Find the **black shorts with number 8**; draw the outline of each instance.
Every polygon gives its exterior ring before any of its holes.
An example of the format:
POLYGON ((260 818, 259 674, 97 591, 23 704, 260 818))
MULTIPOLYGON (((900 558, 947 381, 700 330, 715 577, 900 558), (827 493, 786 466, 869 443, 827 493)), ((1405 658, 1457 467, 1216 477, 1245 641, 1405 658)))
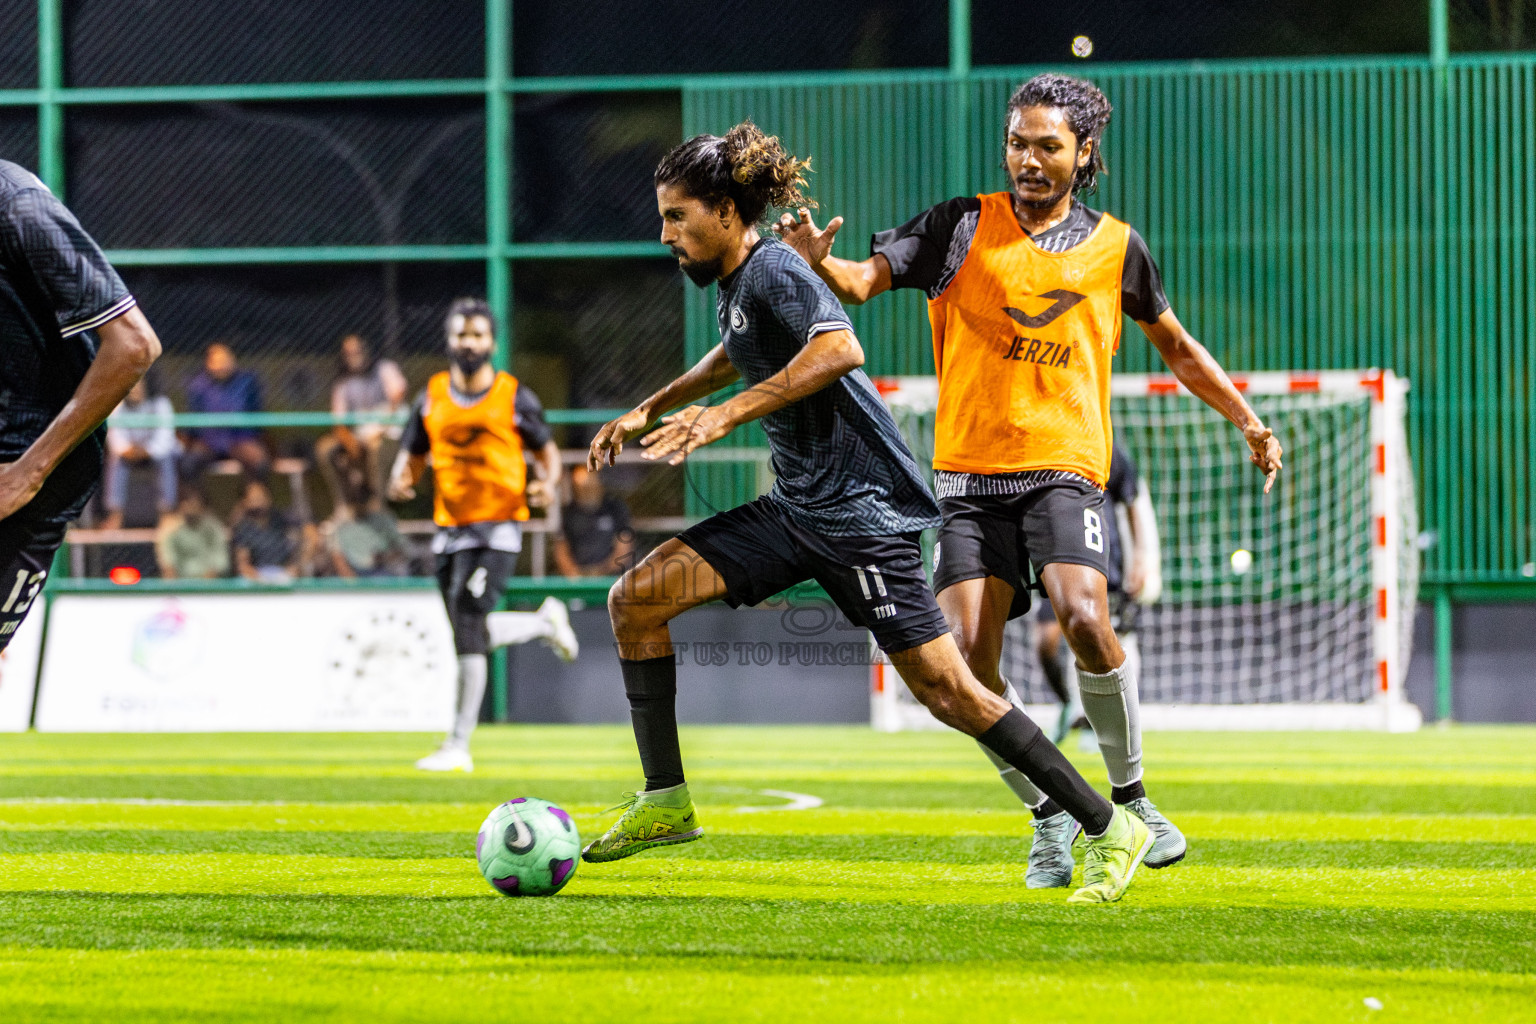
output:
POLYGON ((1044 482, 1020 493, 941 498, 939 502, 944 521, 939 531, 935 556, 934 587, 936 593, 963 580, 992 576, 1010 584, 1016 593, 1008 618, 1018 618, 1030 609, 1030 590, 1041 590, 1038 573, 1049 563, 1083 564, 1108 575, 1104 493, 1085 479, 1071 476, 1044 482))

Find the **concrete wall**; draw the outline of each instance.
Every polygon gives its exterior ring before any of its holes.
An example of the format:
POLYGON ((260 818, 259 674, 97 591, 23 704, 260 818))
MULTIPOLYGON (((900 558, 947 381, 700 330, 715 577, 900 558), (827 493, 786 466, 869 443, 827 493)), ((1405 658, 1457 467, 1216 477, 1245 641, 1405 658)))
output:
MULTIPOLYGON (((1463 722, 1536 722, 1536 603, 1462 606, 1453 611, 1453 719, 1463 722)), ((1413 656, 1407 679, 1408 698, 1424 712, 1427 721, 1436 717, 1433 608, 1424 604, 1416 617, 1413 656)))
MULTIPOLYGON (((678 652, 679 720, 694 723, 867 723, 869 718, 867 634, 818 611, 758 608, 733 610, 721 604, 691 610, 673 623, 672 634, 678 652)), ((542 644, 524 645, 509 652, 510 712, 513 720, 525 722, 629 722, 628 708, 606 609, 588 608, 572 612, 572 623, 583 648, 575 664, 563 664, 542 644)))
MULTIPOLYGON (((674 623, 673 636, 679 647, 679 718, 693 723, 859 723, 869 721, 868 668, 864 661, 865 634, 841 621, 819 619, 820 612, 762 608, 734 610, 718 605, 692 610, 674 623)), ((1455 719, 1464 722, 1536 722, 1536 604, 1466 606, 1456 610, 1454 625, 1455 719)), ((521 722, 627 722, 628 708, 605 609, 595 607, 573 611, 572 621, 583 646, 581 658, 571 666, 560 662, 543 645, 530 644, 509 652, 511 717, 521 722)), ((1407 684, 1409 698, 1432 720, 1435 713, 1433 610, 1423 605, 1416 619, 1414 653, 1407 684)))

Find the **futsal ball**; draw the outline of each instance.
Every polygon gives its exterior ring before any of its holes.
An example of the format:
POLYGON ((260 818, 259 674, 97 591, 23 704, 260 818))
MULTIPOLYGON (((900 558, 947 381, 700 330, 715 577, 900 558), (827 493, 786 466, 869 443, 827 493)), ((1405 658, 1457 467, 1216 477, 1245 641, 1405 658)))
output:
POLYGON ((493 888, 506 896, 543 896, 555 894, 569 882, 579 862, 580 842, 578 831, 568 812, 544 800, 520 797, 494 807, 481 826, 476 839, 476 854, 480 871, 493 888))

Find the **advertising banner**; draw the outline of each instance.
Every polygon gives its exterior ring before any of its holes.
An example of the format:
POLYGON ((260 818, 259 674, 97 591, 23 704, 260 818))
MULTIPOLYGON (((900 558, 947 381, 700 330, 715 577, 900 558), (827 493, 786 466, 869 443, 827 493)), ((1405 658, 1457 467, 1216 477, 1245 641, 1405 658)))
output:
POLYGON ((44 629, 45 605, 43 599, 38 599, 17 629, 10 643, 0 656, 0 732, 22 732, 28 728, 32 709, 44 629))
POLYGON ((232 595, 61 595, 52 603, 36 719, 39 731, 445 731, 451 722, 456 692, 456 661, 446 614, 435 591, 232 595))

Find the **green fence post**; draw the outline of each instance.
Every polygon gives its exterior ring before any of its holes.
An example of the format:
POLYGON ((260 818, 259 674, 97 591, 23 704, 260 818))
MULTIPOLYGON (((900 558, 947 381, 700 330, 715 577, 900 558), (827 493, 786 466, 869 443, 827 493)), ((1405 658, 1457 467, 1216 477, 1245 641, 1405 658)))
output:
POLYGON ((1449 49, 1448 30, 1448 0, 1428 0, 1430 58, 1433 64, 1442 66, 1447 62, 1449 49))
POLYGON ((1436 591, 1435 599, 1436 712, 1438 722, 1444 724, 1453 721, 1453 609, 1449 588, 1444 586, 1436 591))
MULTIPOLYGON (((514 339, 509 250, 511 239, 510 205, 511 185, 511 96, 509 91, 511 35, 511 0, 486 0, 486 205, 488 254, 486 272, 487 299, 498 321, 500 334, 495 361, 500 370, 511 366, 514 339)), ((507 650, 502 648, 492 654, 491 675, 492 715, 497 723, 509 720, 509 683, 507 650)))
POLYGON ((62 0, 39 0, 37 26, 40 100, 38 110, 39 138, 38 175, 56 195, 63 199, 65 192, 65 147, 63 109, 59 91, 63 88, 62 0))
POLYGON ((945 141, 946 155, 946 188, 950 195, 966 195, 971 191, 968 184, 969 118, 972 48, 971 11, 970 0, 949 0, 949 73, 951 81, 949 88, 950 107, 945 141))

